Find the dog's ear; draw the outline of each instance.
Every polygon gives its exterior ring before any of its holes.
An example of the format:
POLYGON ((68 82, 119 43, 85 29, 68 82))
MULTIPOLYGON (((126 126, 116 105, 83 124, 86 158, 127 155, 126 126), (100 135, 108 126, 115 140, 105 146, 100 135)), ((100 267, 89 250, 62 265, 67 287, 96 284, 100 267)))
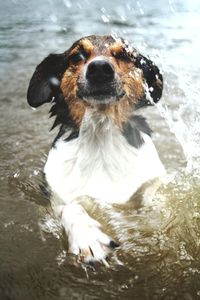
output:
POLYGON ((67 67, 67 54, 66 52, 62 54, 51 54, 47 57, 37 66, 35 71, 30 81, 27 94, 27 98, 29 105, 33 107, 37 107, 47 102, 51 102, 52 99, 55 95, 57 89, 58 89, 62 75, 67 67))
POLYGON ((152 99, 154 103, 157 103, 160 99, 162 95, 163 85, 163 78, 157 66, 149 59, 145 57, 140 54, 138 54, 135 63, 136 67, 142 70, 145 82, 145 94, 143 98, 138 102, 137 107, 138 108, 149 105, 152 105, 152 99))

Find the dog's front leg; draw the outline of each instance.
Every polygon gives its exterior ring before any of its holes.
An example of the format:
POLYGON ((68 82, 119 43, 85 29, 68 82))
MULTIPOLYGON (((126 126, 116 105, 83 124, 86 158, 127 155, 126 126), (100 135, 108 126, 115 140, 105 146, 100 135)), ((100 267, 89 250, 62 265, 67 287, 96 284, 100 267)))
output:
POLYGON ((78 255, 80 259, 86 263, 97 261, 105 262, 105 260, 111 250, 118 246, 110 237, 101 231, 99 222, 90 217, 83 207, 79 204, 74 202, 69 204, 64 205, 60 205, 55 208, 60 217, 61 222, 63 226, 68 237, 69 248, 69 252, 78 255))

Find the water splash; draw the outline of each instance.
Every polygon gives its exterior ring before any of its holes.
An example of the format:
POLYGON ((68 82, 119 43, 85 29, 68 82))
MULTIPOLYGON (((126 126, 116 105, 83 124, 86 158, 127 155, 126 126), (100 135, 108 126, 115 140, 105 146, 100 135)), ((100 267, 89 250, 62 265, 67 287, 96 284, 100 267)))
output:
MULTIPOLYGON (((200 136, 200 104, 199 100, 200 94, 200 88, 195 80, 188 71, 189 70, 184 71, 179 68, 166 64, 166 58, 161 58, 158 53, 155 51, 154 55, 156 60, 160 61, 163 66, 163 70, 162 73, 166 73, 170 77, 165 79, 165 86, 168 91, 164 91, 165 97, 164 101, 161 101, 155 104, 149 93, 149 88, 145 85, 146 96, 150 103, 156 107, 161 117, 165 120, 166 124, 171 132, 176 137, 177 143, 181 146, 186 162, 185 174, 191 174, 195 177, 200 178, 200 142, 199 144, 200 136), (176 68, 176 74, 175 76, 173 68, 176 68)), ((112 31, 111 33, 112 37, 116 40, 120 39, 118 32, 112 31)), ((126 49, 133 49, 132 45, 126 41, 127 45, 128 45, 126 49)))
POLYGON ((185 171, 195 176, 200 178, 200 172, 199 168, 200 160, 200 142, 199 144, 200 132, 199 130, 200 126, 200 102, 199 104, 200 91, 199 87, 195 86, 192 78, 187 74, 180 73, 178 77, 179 85, 181 85, 183 91, 185 95, 182 98, 182 103, 175 109, 168 106, 160 102, 155 105, 158 110, 160 114, 165 120, 170 130, 175 136, 177 140, 181 146, 186 160, 187 165, 185 171), (192 91, 190 87, 194 87, 192 91))

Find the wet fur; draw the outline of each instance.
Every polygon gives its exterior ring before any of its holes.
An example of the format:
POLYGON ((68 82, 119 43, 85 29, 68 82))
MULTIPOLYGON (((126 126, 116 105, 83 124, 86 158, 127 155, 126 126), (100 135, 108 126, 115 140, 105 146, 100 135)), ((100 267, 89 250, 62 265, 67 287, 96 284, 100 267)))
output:
POLYGON ((161 176, 164 172, 164 168, 159 158, 150 136, 152 131, 144 118, 133 113, 139 108, 158 102, 162 94, 162 75, 152 61, 142 55, 135 49, 131 47, 122 39, 115 40, 112 36, 89 36, 81 39, 74 43, 68 50, 61 54, 51 54, 38 65, 30 81, 27 96, 29 104, 33 107, 37 107, 47 102, 51 102, 50 116, 55 118, 52 129, 59 126, 59 130, 49 154, 44 170, 47 180, 52 192, 51 202, 53 210, 64 227, 68 237, 70 251, 80 256, 85 262, 98 261, 105 261, 106 257, 115 244, 106 234, 102 233, 99 223, 92 219, 80 204, 78 199, 82 196, 88 196, 95 199, 101 203, 123 203, 134 198, 134 196, 143 186, 147 187, 149 182, 161 176), (115 76, 110 85, 105 82, 103 86, 109 87, 114 94, 100 101, 89 96, 90 92, 85 75, 89 65, 97 59, 103 59, 112 67, 115 76))

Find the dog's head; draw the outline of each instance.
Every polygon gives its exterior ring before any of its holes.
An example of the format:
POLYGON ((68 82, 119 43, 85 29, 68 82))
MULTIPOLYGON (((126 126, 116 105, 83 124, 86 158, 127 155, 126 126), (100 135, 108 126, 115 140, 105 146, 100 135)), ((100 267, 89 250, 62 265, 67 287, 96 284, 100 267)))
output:
POLYGON ((161 98, 163 84, 162 77, 157 66, 150 60, 138 53, 135 49, 131 47, 122 39, 115 39, 110 36, 89 36, 81 39, 74 43, 71 48, 61 54, 51 54, 38 65, 31 79, 27 94, 28 102, 32 107, 37 107, 47 102, 56 101, 58 95, 62 95, 72 118, 78 125, 81 121, 87 107, 94 107, 109 114, 119 123, 124 122, 134 108, 137 108, 155 103, 161 98))

